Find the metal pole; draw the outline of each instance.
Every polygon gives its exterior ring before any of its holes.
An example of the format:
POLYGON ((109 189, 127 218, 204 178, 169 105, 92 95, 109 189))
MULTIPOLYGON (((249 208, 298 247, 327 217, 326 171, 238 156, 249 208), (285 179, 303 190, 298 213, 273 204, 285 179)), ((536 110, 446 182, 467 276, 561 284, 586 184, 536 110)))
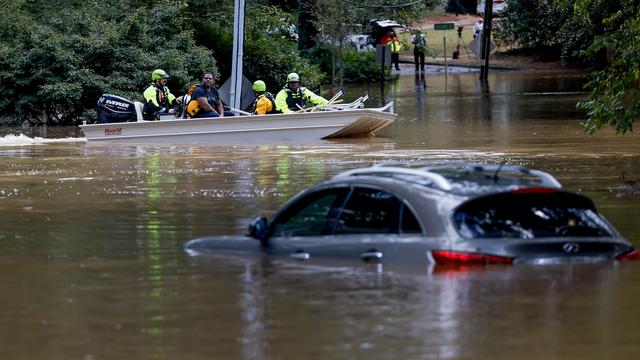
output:
POLYGON ((234 0, 234 25, 233 48, 232 62, 231 81, 229 95, 230 106, 237 109, 241 108, 241 94, 243 74, 243 49, 244 27, 244 22, 245 0, 234 0))
POLYGON ((481 39, 482 46, 481 49, 481 60, 480 75, 480 79, 486 80, 488 77, 489 61, 491 30, 493 0, 486 0, 485 3, 484 21, 482 34, 481 39))
POLYGON ((380 105, 383 106, 385 102, 384 95, 385 78, 384 71, 385 73, 386 59, 386 45, 384 45, 381 49, 381 60, 380 79, 380 83, 381 101, 380 105))
POLYGON ((380 79, 381 83, 384 83, 384 74, 386 63, 386 44, 385 46, 381 48, 381 64, 380 79))
POLYGON ((449 74, 448 73, 447 53, 446 41, 446 31, 442 33, 444 34, 443 36, 444 52, 445 70, 445 75, 449 74))

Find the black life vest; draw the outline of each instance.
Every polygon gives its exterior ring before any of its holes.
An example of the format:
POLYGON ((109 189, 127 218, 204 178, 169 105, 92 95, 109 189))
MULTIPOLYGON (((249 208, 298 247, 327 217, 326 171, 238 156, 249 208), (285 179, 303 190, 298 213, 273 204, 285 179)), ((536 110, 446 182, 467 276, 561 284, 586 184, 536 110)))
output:
POLYGON ((296 111, 300 109, 297 105, 304 109, 306 105, 307 100, 304 96, 304 92, 305 88, 301 87, 300 86, 296 92, 294 92, 290 88, 286 87, 284 89, 287 93, 287 98, 286 100, 288 108, 293 111, 296 111))

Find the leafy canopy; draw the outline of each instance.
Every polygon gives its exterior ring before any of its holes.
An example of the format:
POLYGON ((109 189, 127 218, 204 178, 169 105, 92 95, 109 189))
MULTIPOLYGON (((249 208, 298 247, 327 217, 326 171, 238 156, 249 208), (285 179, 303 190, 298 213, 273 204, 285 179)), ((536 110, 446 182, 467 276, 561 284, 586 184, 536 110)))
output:
POLYGON ((47 1, 18 1, 10 4, 12 16, 0 18, 0 80, 3 85, 0 91, 0 114, 13 114, 21 120, 36 123, 63 123, 93 116, 84 109, 93 109, 100 94, 111 93, 141 101, 141 91, 150 81, 150 72, 156 68, 166 69, 173 78, 171 85, 180 86, 198 77, 203 69, 217 69, 210 50, 195 44, 190 31, 185 31, 183 13, 186 6, 172 1, 161 1, 151 7, 137 7, 135 3, 124 1, 101 2, 90 1, 79 4, 69 1, 53 10, 47 1))
POLYGON ((587 50, 583 52, 583 56, 593 58, 605 53, 607 64, 604 68, 592 73, 590 81, 585 85, 591 92, 586 100, 577 104, 579 108, 587 111, 587 119, 584 124, 585 131, 592 133, 606 125, 613 127, 617 133, 623 134, 633 130, 633 125, 640 116, 640 42, 640 15, 637 2, 621 2, 622 8, 601 20, 599 19, 601 12, 593 12, 597 7, 598 1, 590 0, 577 1, 576 8, 587 22, 593 22, 594 18, 599 20, 598 27, 610 30, 596 37, 587 50))

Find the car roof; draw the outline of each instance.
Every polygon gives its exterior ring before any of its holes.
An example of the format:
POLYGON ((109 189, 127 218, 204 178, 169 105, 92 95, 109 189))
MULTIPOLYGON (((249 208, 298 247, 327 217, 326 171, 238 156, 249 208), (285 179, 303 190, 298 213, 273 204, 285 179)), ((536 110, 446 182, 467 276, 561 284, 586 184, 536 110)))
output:
POLYGON ((383 20, 371 20, 371 23, 376 25, 382 28, 393 27, 405 28, 406 26, 401 24, 394 20, 385 19, 383 20))
POLYGON ((459 195, 471 196, 502 192, 525 188, 551 188, 558 189, 563 186, 551 175, 545 172, 515 165, 467 163, 446 163, 428 166, 402 165, 382 163, 371 167, 355 169, 343 172, 333 177, 332 181, 341 180, 356 179, 363 180, 367 178, 371 180, 385 178, 403 182, 407 185, 418 186, 459 195))

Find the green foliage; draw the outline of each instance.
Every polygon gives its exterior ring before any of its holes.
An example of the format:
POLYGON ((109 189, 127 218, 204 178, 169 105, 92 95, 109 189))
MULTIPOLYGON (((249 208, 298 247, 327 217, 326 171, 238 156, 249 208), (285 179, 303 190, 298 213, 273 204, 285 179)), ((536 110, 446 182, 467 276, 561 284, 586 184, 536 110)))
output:
MULTIPOLYGON (((380 77, 380 70, 381 66, 375 62, 375 51, 373 50, 359 52, 354 49, 350 49, 344 52, 345 67, 344 72, 345 81, 351 82, 370 81, 368 82, 378 81, 380 77)), ((389 70, 385 71, 390 74, 389 70)))
POLYGON ((572 0, 511 0, 503 17, 502 21, 496 22, 496 37, 500 42, 513 44, 530 49, 537 50, 542 58, 552 60, 560 58, 570 62, 578 61, 577 52, 584 48, 587 37, 587 28, 582 25, 582 21, 571 5, 572 0))
POLYGON ((307 10, 315 14, 316 18, 313 22, 319 32, 317 44, 320 48, 327 50, 331 53, 330 67, 325 67, 326 70, 331 72, 331 83, 338 83, 341 87, 344 80, 349 80, 350 75, 359 78, 363 76, 369 79, 368 71, 366 67, 358 74, 347 74, 348 71, 353 71, 345 62, 347 56, 351 56, 352 60, 357 60, 347 47, 348 39, 350 35, 362 32, 371 19, 393 19, 407 24, 418 20, 424 11, 441 3, 441 0, 429 0, 408 3, 401 0, 388 0, 382 1, 372 0, 356 2, 337 0, 315 0, 306 3, 307 10))
MULTIPOLYGON (((306 59, 300 56, 295 42, 284 36, 287 29, 293 22, 293 16, 276 7, 257 2, 247 3, 245 26, 243 74, 252 81, 259 79, 265 81, 269 90, 274 92, 282 87, 286 81, 286 75, 291 72, 297 72, 302 76, 304 85, 312 89, 317 89, 326 76, 317 67, 313 65, 306 59)), ((217 57, 221 82, 231 75, 231 60, 233 44, 232 19, 220 15, 220 11, 229 12, 233 16, 232 2, 219 2, 209 8, 215 8, 219 11, 203 13, 198 11, 198 7, 190 2, 190 11, 194 12, 191 16, 199 19, 193 23, 196 42, 212 50, 217 57)))
POLYGON ((305 86, 311 89, 317 89, 325 78, 324 74, 317 65, 311 65, 308 60, 300 57, 295 44, 282 39, 266 37, 257 37, 245 43, 244 73, 252 80, 259 79, 265 81, 268 89, 273 89, 274 93, 286 84, 287 73, 296 72, 300 75, 305 86), (276 47, 279 51, 273 51, 276 47))
POLYGON ((0 114, 17 116, 20 120, 35 123, 61 123, 78 122, 94 105, 101 93, 110 93, 142 101, 142 91, 150 82, 150 72, 155 68, 162 68, 171 74, 173 79, 169 84, 176 90, 194 79, 199 79, 202 68, 215 69, 215 62, 209 50, 195 45, 190 31, 186 30, 181 16, 184 6, 168 1, 162 1, 152 7, 137 8, 125 0, 106 3, 89 1, 80 5, 67 6, 37 17, 30 11, 36 1, 15 2, 11 7, 12 18, 4 17, 0 21, 0 114))
POLYGON ((570 61, 581 61, 598 69, 592 73, 591 80, 584 86, 591 92, 587 100, 578 103, 578 107, 587 112, 587 119, 583 125, 586 132, 592 133, 607 125, 613 127, 617 133, 623 134, 633 130, 633 124, 640 115, 640 68, 640 25, 639 0, 612 1, 608 0, 510 0, 506 16, 497 29, 498 35, 505 41, 538 51, 542 53, 552 49, 560 58, 570 61))
MULTIPOLYGON (((354 48, 347 48, 344 52, 344 82, 376 82, 380 80, 380 73, 381 69, 380 65, 375 62, 375 50, 358 51, 354 48)), ((330 50, 322 47, 316 47, 311 50, 310 55, 315 59, 322 70, 330 73, 332 64, 332 54, 330 50)), ((387 80, 391 78, 391 71, 385 66, 384 75, 387 80)))
MULTIPOLYGON (((591 91, 587 100, 578 103, 579 108, 587 111, 587 119, 583 126, 586 132, 592 133, 606 125, 613 127, 617 133, 623 134, 632 131, 634 122, 640 117, 640 45, 638 41, 640 37, 640 20, 638 9, 634 6, 630 6, 624 10, 613 13, 611 17, 602 20, 602 25, 607 26, 619 24, 614 32, 597 37, 595 40, 583 54, 587 57, 593 57, 603 52, 607 54, 608 65, 601 70, 593 72, 590 81, 584 86, 591 91)), ((577 5, 586 5, 587 1, 577 5)), ((586 6, 578 9, 584 10, 586 6)), ((588 15, 584 18, 591 19, 588 15)))

